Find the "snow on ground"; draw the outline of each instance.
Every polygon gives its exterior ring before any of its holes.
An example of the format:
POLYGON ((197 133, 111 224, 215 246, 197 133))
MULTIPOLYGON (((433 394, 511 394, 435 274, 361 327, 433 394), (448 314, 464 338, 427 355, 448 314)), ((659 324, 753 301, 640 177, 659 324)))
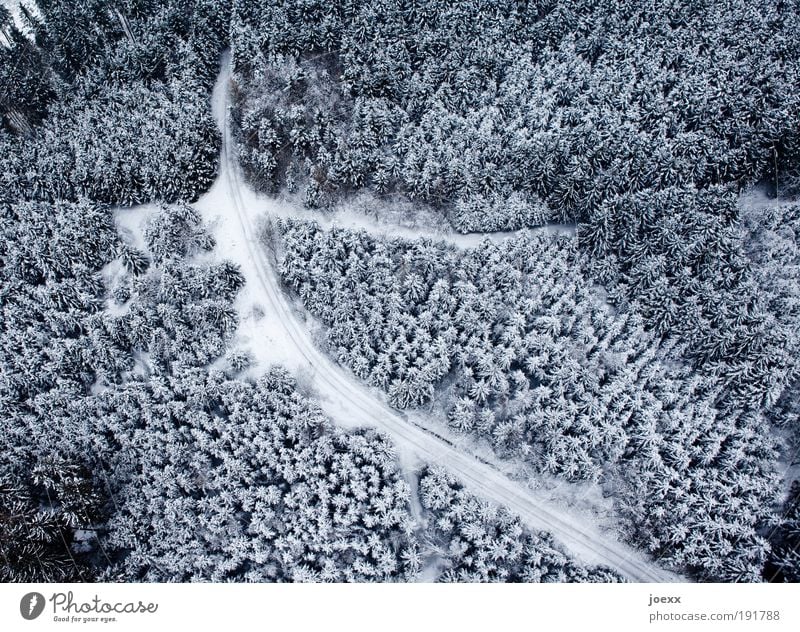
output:
MULTIPOLYGON (((23 21, 20 9, 21 0, 0 0, 0 5, 4 6, 10 13, 17 28, 25 35, 30 35, 29 30, 23 21)), ((36 6, 28 2, 22 2, 31 13, 32 15, 36 16, 40 15, 36 6)))
MULTIPOLYGON (((302 390, 310 395, 313 389, 314 373, 299 357, 291 340, 286 336, 280 313, 273 309, 269 309, 269 300, 265 298, 263 288, 258 280, 261 273, 252 254, 251 249, 260 247, 255 238, 249 239, 237 221, 237 210, 233 205, 233 186, 224 155, 220 162, 220 173, 210 190, 194 204, 216 242, 214 256, 224 260, 229 260, 239 265, 247 282, 236 298, 235 307, 241 318, 232 345, 250 350, 254 357, 254 364, 249 373, 254 375, 273 365, 281 365, 295 375, 302 390)), ((266 198, 260 198, 247 188, 241 191, 245 199, 241 208, 253 213, 250 219, 256 221, 254 209, 258 206, 259 212, 268 212, 278 214, 278 204, 266 198)), ((225 121, 225 90, 216 90, 212 108, 217 121, 225 121)))
POLYGON ((159 211, 159 207, 155 204, 147 204, 134 207, 121 207, 113 209, 113 215, 116 226, 121 239, 129 245, 135 247, 143 252, 147 252, 147 248, 144 236, 144 231, 149 219, 159 211))
POLYGON ((766 212, 787 205, 800 203, 800 197, 771 197, 767 192, 766 187, 757 185, 744 190, 739 196, 738 203, 740 209, 745 212, 766 212))
POLYGON ((537 232, 553 234, 575 235, 575 226, 568 224, 553 224, 535 228, 528 228, 515 231, 464 234, 454 231, 438 213, 431 209, 423 209, 412 215, 404 210, 393 213, 381 202, 366 194, 339 204, 329 211, 309 209, 288 200, 278 200, 260 195, 250 190, 251 195, 248 200, 256 214, 265 212, 274 217, 292 218, 314 220, 325 230, 336 227, 357 231, 363 230, 377 237, 397 237, 411 240, 425 238, 447 243, 462 249, 475 248, 485 241, 500 243, 515 236, 537 232), (379 213, 369 210, 377 207, 381 204, 379 213))
POLYGON ((743 209, 765 209, 774 208, 781 205, 780 200, 769 197, 763 187, 752 187, 742 192, 739 197, 739 206, 743 209))

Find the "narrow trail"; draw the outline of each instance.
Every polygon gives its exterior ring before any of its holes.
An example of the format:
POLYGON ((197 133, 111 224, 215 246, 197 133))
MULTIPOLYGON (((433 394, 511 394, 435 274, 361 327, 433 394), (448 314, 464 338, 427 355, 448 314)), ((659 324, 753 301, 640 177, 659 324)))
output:
POLYGON ((584 563, 603 564, 615 569, 629 580, 640 582, 668 582, 685 580, 660 568, 638 551, 600 532, 568 511, 553 506, 485 463, 416 425, 386 403, 383 394, 362 384, 317 349, 302 314, 298 313, 284 294, 278 275, 258 237, 255 218, 266 211, 271 216, 283 214, 272 212, 268 201, 256 195, 242 182, 229 134, 227 103, 230 76, 229 61, 225 57, 213 96, 214 113, 223 135, 219 177, 213 187, 196 205, 207 221, 216 226, 220 255, 238 262, 247 280, 245 297, 239 306, 256 305, 263 314, 251 324, 249 344, 257 348, 256 354, 261 363, 283 363, 293 373, 303 375, 312 383, 314 395, 324 412, 337 423, 346 426, 374 426, 387 433, 394 441, 401 453, 431 464, 443 464, 474 493, 516 513, 528 527, 549 532, 584 563))

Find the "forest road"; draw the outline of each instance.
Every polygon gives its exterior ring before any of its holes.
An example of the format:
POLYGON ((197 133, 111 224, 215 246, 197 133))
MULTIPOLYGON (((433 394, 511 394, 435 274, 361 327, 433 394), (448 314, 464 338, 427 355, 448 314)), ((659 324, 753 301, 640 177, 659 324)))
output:
POLYGON ((391 437, 400 450, 408 451, 424 462, 444 465, 472 492, 517 514, 528 528, 548 531, 571 553, 584 563, 605 565, 614 569, 632 582, 674 582, 687 580, 662 569, 638 551, 599 531, 580 517, 537 498, 535 494, 498 471, 405 420, 383 400, 382 395, 360 383, 316 348, 307 327, 284 293, 276 270, 258 236, 255 219, 245 200, 254 196, 242 179, 230 135, 228 109, 230 62, 226 53, 212 96, 213 110, 223 136, 218 179, 213 188, 215 199, 236 212, 221 217, 227 234, 232 234, 240 246, 238 260, 246 262, 244 272, 247 284, 252 284, 261 304, 277 318, 270 319, 270 337, 288 346, 298 365, 312 376, 315 394, 323 411, 335 421, 347 426, 359 425, 377 427, 391 437), (277 326, 283 331, 273 331, 277 326))

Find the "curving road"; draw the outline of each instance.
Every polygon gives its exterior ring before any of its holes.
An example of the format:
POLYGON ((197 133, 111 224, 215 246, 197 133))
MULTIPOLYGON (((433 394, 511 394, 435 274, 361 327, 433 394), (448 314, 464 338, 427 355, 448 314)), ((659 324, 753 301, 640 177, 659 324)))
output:
POLYGON ((507 508, 518 515, 529 528, 548 531, 570 551, 585 563, 606 565, 617 570, 630 581, 643 582, 684 581, 678 576, 664 571, 636 550, 600 532, 569 512, 537 499, 536 495, 472 455, 463 453, 449 443, 405 419, 385 402, 381 393, 368 388, 333 362, 315 347, 307 326, 284 295, 278 275, 257 236, 252 201, 256 197, 242 181, 229 137, 227 109, 228 88, 230 79, 229 60, 225 58, 213 95, 214 112, 223 135, 219 176, 207 199, 197 202, 200 209, 227 207, 235 212, 217 216, 225 225, 223 231, 233 258, 242 265, 251 292, 270 315, 268 322, 268 339, 280 344, 292 358, 292 371, 303 371, 312 377, 316 397, 325 413, 335 421, 344 425, 378 426, 393 439, 401 453, 412 454, 426 463, 443 464, 475 494, 507 508))

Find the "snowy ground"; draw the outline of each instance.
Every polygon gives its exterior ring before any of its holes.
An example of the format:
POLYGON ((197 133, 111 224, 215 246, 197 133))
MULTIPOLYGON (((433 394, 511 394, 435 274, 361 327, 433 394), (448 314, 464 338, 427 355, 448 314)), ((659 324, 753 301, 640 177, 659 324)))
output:
MULTIPOLYGON (((4 6, 11 14, 15 24, 22 33, 28 35, 26 27, 22 20, 22 15, 20 9, 20 0, 0 0, 0 5, 4 6)), ((33 15, 39 15, 37 9, 29 4, 23 2, 33 15)))
POLYGON ((504 232, 463 234, 453 231, 449 224, 443 223, 440 214, 430 210, 421 212, 412 216, 399 212, 395 214, 385 213, 382 207, 380 215, 371 211, 375 206, 367 195, 340 204, 331 211, 322 211, 305 208, 287 201, 266 197, 254 192, 249 188, 248 203, 252 204, 251 211, 257 214, 266 213, 273 217, 293 218, 314 220, 324 229, 338 227, 353 230, 363 230, 377 237, 397 237, 411 239, 428 238, 464 249, 473 248, 488 240, 497 243, 518 235, 535 232, 544 232, 555 234, 575 235, 575 225, 563 224, 554 224, 531 229, 504 232))
POLYGON ((756 186, 746 190, 739 196, 739 206, 744 210, 766 210, 778 207, 785 203, 789 203, 793 200, 785 200, 768 196, 763 187, 756 186))

